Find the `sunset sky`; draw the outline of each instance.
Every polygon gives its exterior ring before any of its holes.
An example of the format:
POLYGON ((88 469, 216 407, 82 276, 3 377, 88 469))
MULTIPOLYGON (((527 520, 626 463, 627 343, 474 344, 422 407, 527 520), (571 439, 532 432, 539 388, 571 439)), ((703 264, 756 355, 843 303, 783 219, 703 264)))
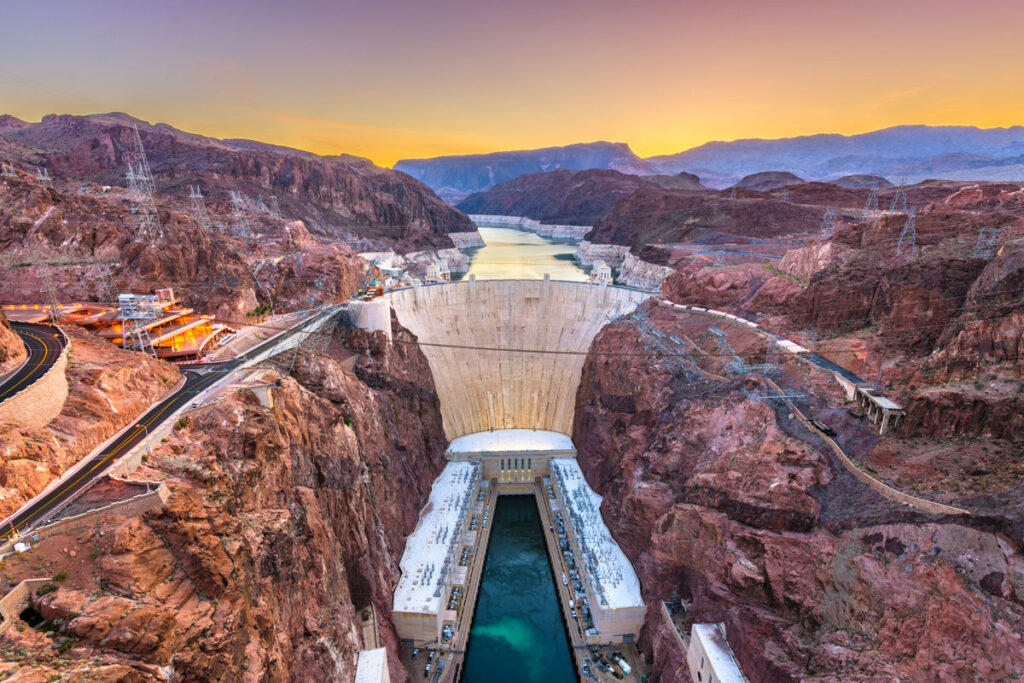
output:
POLYGON ((827 0, 607 1, 376 0, 369 2, 295 0, 197 1, 47 0, 0 7, 0 111, 33 121, 46 114, 118 111, 216 137, 245 137, 326 153, 350 152, 389 166, 399 158, 538 147, 601 139, 627 142, 642 156, 676 152, 712 140, 785 136, 823 132, 857 133, 902 123, 1004 126, 1024 123, 1024 3, 1019 0, 827 0))

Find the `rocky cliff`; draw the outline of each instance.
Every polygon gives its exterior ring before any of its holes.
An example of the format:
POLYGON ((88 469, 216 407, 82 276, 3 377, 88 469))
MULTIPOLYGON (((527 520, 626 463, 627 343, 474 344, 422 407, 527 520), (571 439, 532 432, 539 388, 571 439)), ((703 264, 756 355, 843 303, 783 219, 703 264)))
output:
POLYGON ((87 180, 104 185, 125 185, 125 154, 132 144, 132 124, 138 126, 159 191, 186 201, 190 184, 202 187, 212 210, 224 222, 229 222, 228 190, 239 190, 248 194, 255 204, 256 195, 277 196, 283 216, 304 221, 316 234, 350 240, 353 236, 388 245, 401 252, 452 246, 445 234, 475 230, 468 218, 443 203, 424 185, 400 173, 375 166, 367 160, 351 156, 323 157, 302 151, 249 141, 213 139, 180 131, 165 124, 151 125, 122 114, 84 116, 48 115, 38 123, 0 129, 0 136, 45 156, 45 164, 60 186, 63 179, 87 180))
POLYGON ((21 339, 11 328, 6 316, 0 310, 0 378, 20 366, 24 361, 27 355, 25 347, 21 339))
POLYGON ((657 169, 636 156, 626 143, 595 142, 532 150, 521 150, 472 155, 447 156, 428 159, 410 159, 397 161, 394 168, 422 181, 448 201, 457 202, 476 192, 484 191, 499 183, 524 175, 567 169, 571 170, 606 169, 628 174, 647 175, 659 173, 657 169))
POLYGON ((438 402, 426 361, 413 338, 395 323, 397 344, 389 346, 383 337, 345 328, 336 335, 325 356, 299 357, 293 379, 286 377, 274 392, 274 408, 264 408, 245 390, 189 415, 134 476, 166 479, 172 489, 165 509, 132 519, 114 518, 91 533, 76 537, 54 537, 34 553, 33 562, 8 571, 55 573, 63 565, 69 574, 56 590, 34 601, 49 631, 9 630, 1 647, 9 663, 21 645, 33 644, 41 676, 58 671, 68 676, 115 666, 123 678, 97 674, 108 680, 260 681, 353 680, 356 651, 364 647, 360 610, 372 606, 380 618, 380 644, 389 648, 392 681, 407 680, 397 659, 397 642, 387 618, 405 536, 412 530, 432 481, 443 466, 444 441, 438 402), (76 562, 58 564, 72 552, 76 562))
POLYGON ((551 172, 528 174, 500 183, 484 192, 474 193, 457 204, 457 208, 468 214, 480 214, 521 216, 552 224, 592 225, 606 214, 620 199, 640 189, 663 187, 669 189, 700 191, 704 189, 696 177, 688 174, 676 176, 636 176, 609 170, 577 170, 559 169, 551 172))
MULTIPOLYGON (((1020 527, 1006 526, 999 534, 963 519, 916 515, 878 497, 836 464, 808 432, 795 428, 784 412, 745 397, 738 382, 709 379, 695 383, 672 377, 660 357, 642 354, 643 345, 631 326, 611 324, 600 333, 588 355, 578 395, 573 436, 587 480, 603 496, 602 515, 637 570, 650 610, 640 646, 652 656, 656 681, 690 681, 684 658, 657 604, 676 595, 691 604, 685 621, 724 621, 732 648, 751 681, 812 680, 990 680, 1024 675, 1024 560, 1020 527)), ((664 334, 695 335, 684 317, 655 308, 651 318, 664 334)))

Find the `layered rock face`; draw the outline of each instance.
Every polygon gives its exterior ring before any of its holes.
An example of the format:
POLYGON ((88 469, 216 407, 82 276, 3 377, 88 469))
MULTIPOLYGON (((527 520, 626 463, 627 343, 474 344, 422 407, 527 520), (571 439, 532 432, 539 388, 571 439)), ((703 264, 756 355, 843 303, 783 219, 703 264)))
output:
POLYGON ((0 310, 0 378, 20 366, 26 358, 27 352, 21 339, 11 328, 6 316, 0 310))
POLYGON ((495 185, 522 175, 566 169, 578 170, 591 169, 609 169, 628 174, 649 175, 661 172, 637 157, 625 143, 595 142, 532 150, 519 150, 487 154, 451 156, 428 159, 411 159, 398 161, 394 168, 426 183, 447 201, 458 202, 474 192, 484 191, 495 185))
MULTIPOLYGON (((614 536, 636 567, 650 610, 640 646, 652 657, 656 681, 690 681, 684 657, 657 603, 675 594, 692 602, 687 616, 691 621, 724 621, 732 647, 750 680, 991 680, 1024 675, 1024 561, 1020 526, 1007 526, 995 534, 983 522, 909 514, 900 506, 881 499, 830 460, 808 433, 795 429, 784 413, 742 395, 739 381, 692 384, 669 374, 659 356, 642 354, 644 347, 633 328, 611 324, 598 335, 588 355, 579 391, 573 436, 587 480, 604 498, 601 511, 614 536)), ((685 334, 678 317, 656 309, 651 317, 664 334, 685 334)))
POLYGON ((350 156, 324 157, 292 149, 243 140, 217 140, 179 131, 164 124, 150 125, 122 114, 88 116, 50 115, 37 124, 0 128, 0 136, 46 155, 46 165, 55 178, 71 177, 107 185, 124 185, 125 154, 132 144, 132 123, 138 125, 159 190, 185 199, 190 184, 200 184, 212 208, 229 217, 227 190, 236 189, 247 193, 277 196, 284 216, 301 219, 323 235, 345 238, 355 233, 378 243, 383 242, 401 252, 452 246, 447 232, 472 232, 475 228, 465 216, 445 205, 424 185, 400 173, 375 166, 367 160, 350 156))
POLYGON ((53 280, 60 300, 103 300, 124 291, 147 293, 158 287, 174 287, 185 303, 229 321, 245 320, 245 315, 262 305, 274 306, 278 311, 310 307, 306 297, 314 287, 319 301, 344 299, 354 293, 367 265, 346 245, 327 243, 307 232, 302 223, 264 216, 255 228, 262 234, 259 244, 248 244, 221 231, 201 229, 191 218, 165 206, 160 212, 163 236, 153 247, 134 241, 131 214, 132 202, 123 192, 115 191, 94 196, 42 187, 30 179, 7 179, 0 187, 0 257, 7 267, 0 268, 4 303, 39 303, 45 287, 37 264, 52 263, 53 280))
POLYGON ((74 676, 99 666, 122 667, 138 677, 183 680, 353 680, 356 651, 364 647, 359 610, 373 605, 379 617, 380 644, 389 648, 391 680, 407 680, 397 659, 397 641, 387 619, 405 537, 415 526, 418 513, 443 462, 444 440, 438 403, 426 361, 411 336, 394 322, 396 343, 390 347, 382 336, 343 328, 330 344, 327 356, 299 356, 294 379, 286 378, 274 393, 274 408, 266 408, 244 390, 190 415, 134 476, 166 478, 171 490, 166 508, 131 520, 116 517, 82 538, 55 537, 33 560, 38 563, 48 547, 76 552, 76 567, 57 589, 34 603, 55 630, 50 635, 10 629, 5 647, 32 639, 70 644, 60 650, 39 648, 41 671, 74 676), (339 359, 353 354, 353 369, 345 369, 339 359))
POLYGON ((503 182, 484 192, 475 193, 457 204, 457 208, 468 214, 485 214, 529 217, 545 223, 576 225, 591 225, 606 214, 620 199, 641 188, 662 187, 669 189, 700 191, 704 189, 696 177, 689 174, 674 176, 641 176, 629 175, 612 170, 577 170, 559 169, 551 172, 528 174, 503 182))

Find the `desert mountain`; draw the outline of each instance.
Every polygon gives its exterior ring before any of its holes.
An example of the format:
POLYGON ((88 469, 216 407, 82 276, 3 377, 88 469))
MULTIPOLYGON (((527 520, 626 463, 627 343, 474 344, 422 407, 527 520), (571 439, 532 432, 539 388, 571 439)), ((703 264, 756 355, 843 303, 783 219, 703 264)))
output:
POLYGON ((283 217, 303 220, 313 234, 352 243, 362 238, 362 248, 386 245, 403 252, 434 247, 451 247, 447 233, 472 231, 474 227, 468 219, 439 200, 429 188, 403 174, 376 166, 366 159, 346 155, 329 157, 248 140, 220 140, 184 132, 165 124, 152 125, 120 113, 87 116, 49 115, 33 125, 10 117, 0 117, 0 154, 23 168, 45 165, 58 183, 68 179, 115 186, 125 184, 125 154, 132 140, 132 124, 137 125, 156 181, 158 194, 186 198, 191 185, 199 185, 209 201, 227 206, 229 190, 239 190, 255 203, 258 196, 277 196, 283 217))
POLYGON ((559 169, 579 170, 594 169, 610 169, 633 175, 650 175, 660 173, 658 169, 634 154, 626 143, 594 142, 531 150, 508 151, 484 154, 401 160, 393 167, 425 183, 447 201, 456 202, 475 192, 486 190, 499 183, 527 174, 553 171, 559 169))
POLYGON ((553 172, 528 174, 499 184, 486 191, 473 194, 458 204, 457 208, 466 213, 523 216, 551 224, 592 225, 601 218, 621 199, 641 189, 662 189, 700 191, 704 189, 696 177, 685 173, 674 176, 642 176, 628 175, 617 171, 596 169, 579 171, 560 169, 553 172))
POLYGON ((685 171, 697 174, 704 183, 719 187, 729 186, 742 177, 769 168, 790 172, 810 180, 829 180, 848 175, 863 174, 882 175, 895 182, 904 176, 910 182, 918 182, 928 178, 975 180, 1010 180, 1024 177, 1024 127, 983 129, 965 126, 898 126, 858 135, 825 134, 770 140, 754 139, 710 143, 676 154, 652 157, 646 160, 669 173, 685 171))

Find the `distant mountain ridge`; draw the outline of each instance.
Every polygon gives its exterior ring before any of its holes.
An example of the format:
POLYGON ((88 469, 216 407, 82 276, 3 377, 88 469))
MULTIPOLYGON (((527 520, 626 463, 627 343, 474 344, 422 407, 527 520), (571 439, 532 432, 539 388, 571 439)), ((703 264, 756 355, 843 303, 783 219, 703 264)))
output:
POLYGON ((771 140, 749 139, 730 142, 713 142, 676 154, 651 157, 646 160, 668 173, 689 172, 698 175, 704 183, 725 188, 745 176, 768 169, 789 172, 809 180, 832 180, 842 176, 867 174, 887 177, 892 182, 904 177, 912 183, 931 178, 962 180, 1010 180, 1024 177, 1024 127, 983 129, 966 126, 933 126, 914 125, 893 127, 858 135, 823 134, 771 140))
POLYGON ((446 201, 456 203, 472 194, 526 174, 548 172, 559 169, 580 170, 609 169, 632 175, 675 175, 683 171, 698 176, 704 185, 716 189, 730 187, 746 176, 766 171, 787 172, 809 181, 831 181, 847 176, 879 175, 894 183, 904 178, 912 184, 927 179, 972 180, 1024 180, 1024 126, 984 129, 968 126, 903 125, 856 135, 822 134, 776 139, 749 139, 711 142, 676 154, 640 158, 624 143, 599 142, 574 144, 561 147, 398 161, 394 167, 425 183, 446 201))
POLYGON ((661 173, 658 168, 637 156, 627 144, 600 141, 537 149, 509 151, 486 154, 447 156, 427 159, 407 159, 396 162, 394 169, 408 174, 432 188, 440 197, 450 202, 457 202, 473 193, 487 190, 497 184, 527 174, 546 172, 562 169, 573 170, 607 169, 633 175, 653 175, 661 173))

